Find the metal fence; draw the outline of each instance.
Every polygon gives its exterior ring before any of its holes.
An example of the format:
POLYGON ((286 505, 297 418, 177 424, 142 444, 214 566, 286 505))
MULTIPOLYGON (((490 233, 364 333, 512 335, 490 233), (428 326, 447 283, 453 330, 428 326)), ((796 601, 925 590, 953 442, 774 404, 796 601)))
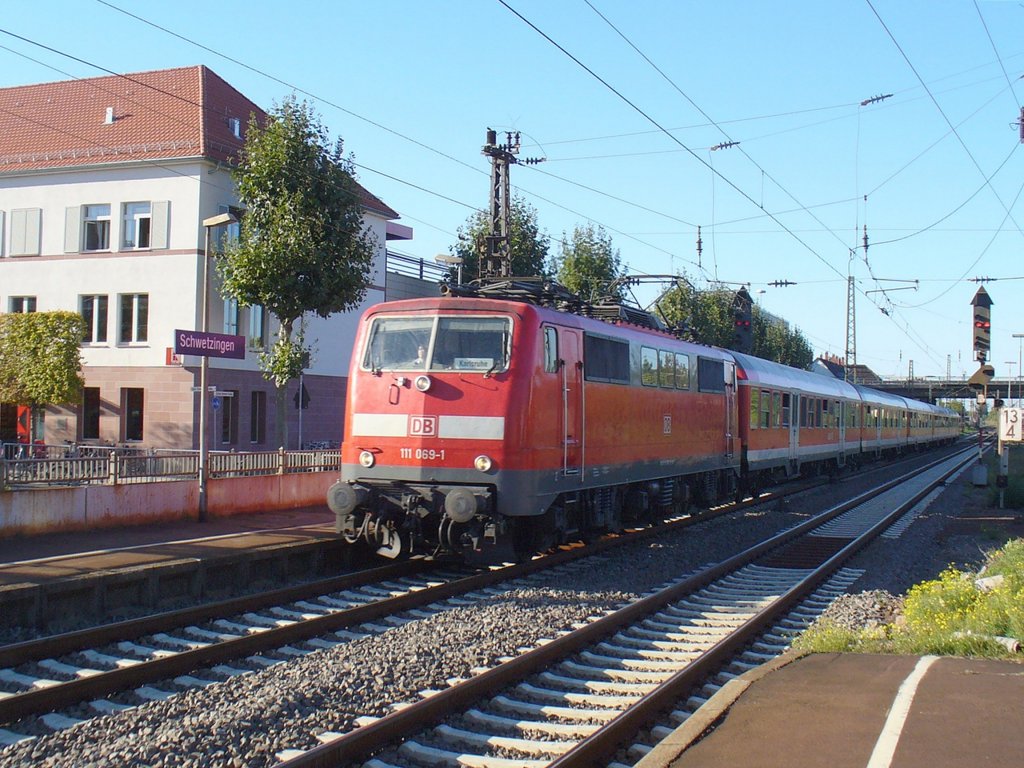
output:
MULTIPOLYGON (((91 446, 24 446, 28 451, 8 452, 5 446, 0 463, 0 488, 93 484, 108 485, 155 482, 199 478, 198 451, 173 451, 91 446)), ((320 471, 338 471, 340 467, 340 449, 289 451, 282 449, 276 451, 250 452, 210 452, 208 471, 210 478, 251 476, 320 471)))

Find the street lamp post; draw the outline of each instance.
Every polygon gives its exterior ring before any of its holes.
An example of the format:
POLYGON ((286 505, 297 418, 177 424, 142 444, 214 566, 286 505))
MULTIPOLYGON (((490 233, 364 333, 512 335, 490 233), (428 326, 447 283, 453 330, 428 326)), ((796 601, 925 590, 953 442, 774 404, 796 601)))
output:
POLYGON ((462 274, 463 260, 461 257, 444 254, 439 254, 435 256, 435 260, 437 263, 444 264, 450 267, 457 267, 457 276, 458 284, 462 285, 462 274))
POLYGON ((1024 393, 1022 393, 1022 386, 1024 386, 1024 382, 1022 382, 1022 371, 1021 367, 1022 361, 1021 359, 1022 347, 1024 347, 1024 333, 1016 333, 1011 336, 1019 340, 1018 361, 1018 396, 1017 405, 1020 409, 1024 397, 1024 393))
POLYGON ((1004 364, 1009 368, 1010 372, 1007 383, 1007 391, 1006 404, 1008 408, 1011 404, 1010 402, 1012 398, 1012 382, 1014 378, 1012 371, 1013 366, 1019 365, 1017 361, 1004 361, 1004 364))
MULTIPOLYGON (((208 445, 206 431, 208 393, 207 388, 208 366, 208 356, 202 355, 200 366, 200 377, 199 434, 199 483, 198 516, 200 522, 205 522, 207 518, 208 445)), ((232 213, 223 213, 203 220, 202 224, 205 230, 205 240, 203 258, 202 305, 201 312, 201 329, 203 333, 209 332, 209 260, 212 229, 237 222, 237 218, 232 213)))

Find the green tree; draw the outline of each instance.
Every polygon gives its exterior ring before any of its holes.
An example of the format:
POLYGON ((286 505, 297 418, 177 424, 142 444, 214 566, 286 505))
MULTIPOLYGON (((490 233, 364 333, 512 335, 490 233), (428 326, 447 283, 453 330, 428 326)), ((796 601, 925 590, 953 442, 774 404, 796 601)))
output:
MULTIPOLYGON (((79 403, 84 385, 80 347, 86 329, 82 317, 77 313, 66 311, 0 314, 0 401, 26 404, 32 408, 79 403)), ((38 436, 32 434, 30 439, 34 441, 38 436)))
POLYGON ((364 299, 375 250, 374 239, 363 223, 363 211, 351 159, 342 155, 343 144, 340 137, 331 147, 327 131, 308 104, 291 97, 270 111, 264 125, 252 118, 238 165, 233 174, 245 214, 238 241, 228 245, 220 266, 224 294, 246 305, 260 305, 281 323, 276 340, 269 352, 260 355, 260 368, 276 388, 276 428, 279 445, 287 444, 285 386, 307 366, 311 352, 296 323, 307 311, 323 317, 353 309, 364 299))
MULTIPOLYGON (((666 321, 673 325, 685 327, 689 338, 700 343, 729 349, 733 348, 735 329, 732 307, 733 292, 728 290, 697 291, 688 284, 682 282, 665 293, 658 302, 666 321)), ((807 369, 814 360, 813 349, 802 333, 768 317, 755 305, 753 309, 753 355, 801 369, 807 369)))
MULTIPOLYGON (((519 277, 550 276, 550 271, 547 263, 550 244, 549 237, 540 231, 536 209, 521 198, 513 195, 509 218, 510 250, 512 274, 519 277)), ((463 280, 468 282, 480 276, 481 255, 486 253, 486 238, 490 234, 491 224, 490 215, 484 211, 478 211, 471 215, 464 225, 458 228, 458 240, 449 250, 463 260, 463 280)))
POLYGON ((587 301, 593 301, 609 295, 616 299, 622 299, 621 287, 610 292, 610 284, 623 274, 619 251, 614 248, 611 238, 601 226, 590 223, 575 227, 571 239, 562 234, 561 255, 555 259, 556 274, 560 283, 587 301))

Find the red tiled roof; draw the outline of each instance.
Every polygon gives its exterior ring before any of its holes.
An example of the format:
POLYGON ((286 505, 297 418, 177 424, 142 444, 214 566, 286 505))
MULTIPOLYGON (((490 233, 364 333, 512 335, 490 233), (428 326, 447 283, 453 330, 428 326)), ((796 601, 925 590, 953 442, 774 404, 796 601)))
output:
MULTIPOLYGON (((242 137, 252 114, 263 121, 265 112, 204 65, 5 88, 0 88, 0 174, 146 160, 150 161, 177 158, 200 158, 231 163, 244 142, 233 135, 230 118, 239 119, 242 137), (113 109, 113 123, 106 123, 107 108, 113 109)), ((393 220, 400 215, 360 185, 362 206, 393 220)))
POLYGON ((209 69, 201 66, 92 78, 0 89, 0 172, 45 169, 130 161, 198 157, 227 162, 240 148, 243 140, 233 137, 227 118, 240 119, 243 130, 253 112, 262 118, 263 111, 209 69), (106 123, 107 108, 112 108, 113 123, 106 123))

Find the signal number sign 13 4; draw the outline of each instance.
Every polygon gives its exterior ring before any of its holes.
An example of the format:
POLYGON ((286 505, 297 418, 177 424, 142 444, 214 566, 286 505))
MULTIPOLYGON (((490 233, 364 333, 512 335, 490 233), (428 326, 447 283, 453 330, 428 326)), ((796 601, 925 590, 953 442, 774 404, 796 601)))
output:
POLYGON ((1004 442, 1021 442, 1024 434, 1024 409, 1018 408, 1004 408, 1000 409, 999 422, 999 439, 1004 442))

